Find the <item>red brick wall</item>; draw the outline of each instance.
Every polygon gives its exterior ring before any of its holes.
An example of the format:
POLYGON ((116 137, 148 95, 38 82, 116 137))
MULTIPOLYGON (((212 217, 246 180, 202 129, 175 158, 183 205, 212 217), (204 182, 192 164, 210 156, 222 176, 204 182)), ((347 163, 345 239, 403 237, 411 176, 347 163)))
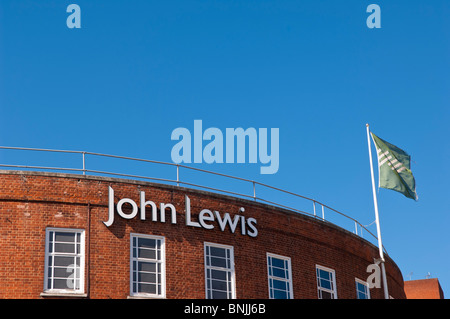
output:
MULTIPOLYGON (((237 298, 268 298, 266 252, 291 257, 294 294, 294 298, 317 298, 315 264, 335 269, 338 298, 356 298, 355 277, 364 280, 369 276, 365 269, 378 255, 378 249, 358 236, 337 227, 309 217, 249 201, 169 186, 107 178, 60 174, 0 172, 0 298, 42 298, 44 277, 45 229, 51 227, 82 228, 86 230, 86 279, 85 286, 90 298, 127 298, 129 294, 130 232, 164 236, 166 244, 166 298, 205 298, 204 241, 234 246, 234 254, 237 298), (167 214, 166 223, 152 222, 149 216, 144 222, 138 217, 127 221, 115 214, 115 223, 108 228, 102 223, 108 219, 108 185, 114 188, 116 200, 126 197, 133 199, 139 206, 139 191, 145 191, 147 200, 174 204, 177 210, 177 225, 172 225, 167 214), (185 193, 191 198, 191 211, 195 220, 202 209, 218 210, 222 213, 239 214, 257 219, 258 234, 256 238, 241 235, 239 225, 233 235, 227 228, 223 233, 217 226, 212 230, 185 226, 185 193), (245 207, 245 213, 239 213, 239 207, 245 207)), ((401 272, 391 259, 387 258, 386 268, 390 295, 396 298, 405 298, 401 272)), ((371 298, 383 298, 383 289, 371 289, 371 298)))
POLYGON ((406 281, 404 284, 405 292, 407 299, 444 299, 444 295, 441 287, 437 278, 430 278, 432 279, 427 279, 406 281))

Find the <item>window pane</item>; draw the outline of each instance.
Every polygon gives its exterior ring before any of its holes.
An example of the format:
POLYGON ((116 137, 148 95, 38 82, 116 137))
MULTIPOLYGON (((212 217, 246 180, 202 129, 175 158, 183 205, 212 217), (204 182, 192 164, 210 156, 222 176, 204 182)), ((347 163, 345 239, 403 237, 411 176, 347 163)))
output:
POLYGON ((211 270, 211 278, 216 279, 223 280, 227 280, 227 273, 225 271, 213 270, 215 269, 211 270))
POLYGON ((274 299, 287 299, 288 297, 287 293, 286 291, 274 290, 274 299))
POLYGON ((221 257, 226 258, 226 249, 222 248, 214 247, 210 247, 210 255, 213 256, 221 257))
POLYGON ((212 299, 226 299, 228 298, 227 293, 222 291, 218 291, 212 290, 212 299))
POLYGON ((322 280, 321 278, 320 283, 320 287, 323 288, 327 289, 331 289, 331 282, 327 280, 322 280))
POLYGON ((272 266, 280 268, 284 268, 285 267, 284 260, 276 258, 271 258, 272 260, 272 266))
POLYGON ((64 279, 54 279, 53 282, 53 289, 72 289, 73 285, 72 283, 72 287, 69 287, 68 283, 69 285, 70 280, 64 279))
POLYGON ((152 272, 156 272, 156 263, 144 262, 139 262, 138 265, 138 269, 139 271, 152 272))
POLYGON ((226 268, 227 266, 226 260, 222 258, 211 257, 211 266, 217 267, 221 267, 226 268))
POLYGON ((156 251, 152 249, 138 249, 138 256, 139 258, 152 259, 156 259, 156 251))
POLYGON ((285 281, 273 280, 273 288, 280 290, 285 290, 287 289, 287 285, 285 281))
POLYGON ((139 242, 138 247, 143 248, 151 248, 155 249, 156 247, 156 241, 155 239, 143 238, 139 238, 139 242))
POLYGON ((138 283, 138 292, 143 293, 155 294, 156 292, 156 285, 154 284, 150 284, 138 283))
POLYGON ((75 245, 72 243, 55 243, 55 252, 60 253, 75 253, 75 245))
POLYGON ((55 266, 54 270, 53 277, 63 278, 67 278, 72 275, 73 278, 74 269, 72 268, 56 268, 55 266))
POLYGON ((227 283, 226 281, 212 280, 211 281, 212 289, 216 290, 220 290, 225 291, 227 290, 227 283))
POLYGON ((138 275, 138 281, 142 283, 156 283, 156 274, 152 273, 147 273, 139 272, 138 275))
POLYGON ((330 279, 329 274, 331 274, 327 271, 320 269, 319 270, 319 276, 320 278, 329 280, 330 279))
POLYGON ((74 243, 75 241, 75 233, 65 232, 55 232, 55 242, 59 242, 74 243))
POLYGON ((322 291, 321 292, 321 298, 324 299, 332 299, 332 294, 330 292, 322 291))
POLYGON ((54 266, 66 267, 74 263, 74 258, 70 256, 71 257, 61 256, 54 256, 54 266))
POLYGON ((276 268, 272 268, 273 273, 273 277, 274 276, 282 278, 286 278, 287 277, 286 274, 285 270, 283 269, 276 268))

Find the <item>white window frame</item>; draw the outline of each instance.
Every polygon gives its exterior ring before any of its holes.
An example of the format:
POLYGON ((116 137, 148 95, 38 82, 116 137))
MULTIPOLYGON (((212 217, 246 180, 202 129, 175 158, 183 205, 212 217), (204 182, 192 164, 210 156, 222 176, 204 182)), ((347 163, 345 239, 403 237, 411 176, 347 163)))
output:
POLYGON ((370 288, 368 283, 364 281, 357 278, 355 278, 355 283, 356 295, 357 299, 359 299, 358 288, 358 283, 366 287, 366 291, 362 292, 368 297, 365 299, 371 299, 370 294, 370 288))
MULTIPOLYGON (((234 256, 234 247, 232 246, 219 244, 208 242, 204 242, 204 257, 205 279, 205 298, 208 299, 208 270, 228 271, 232 274, 230 276, 231 290, 231 299, 236 299, 235 273, 234 256), (230 252, 230 268, 223 267, 211 266, 211 262, 208 266, 207 259, 208 258, 207 251, 207 247, 211 247, 224 249, 228 249, 230 252)), ((227 288, 228 286, 228 280, 227 282, 227 288)), ((228 290, 227 293, 228 295, 228 290)))
POLYGON ((332 298, 330 299, 338 299, 337 294, 336 277, 335 270, 333 269, 318 265, 316 265, 316 279, 318 294, 318 298, 321 299, 321 292, 323 291, 331 294, 332 298), (318 274, 318 270, 322 270, 328 272, 332 274, 332 279, 331 281, 333 289, 328 289, 320 286, 319 278, 318 274))
MULTIPOLYGON (((166 276, 165 245, 165 237, 161 236, 148 235, 144 234, 136 233, 130 233, 130 296, 137 298, 166 298, 166 276), (155 294, 149 293, 135 292, 133 286, 134 283, 133 278, 135 270, 134 269, 134 261, 138 262, 149 261, 161 264, 160 276, 161 274, 161 292, 162 293, 158 294, 158 287, 155 294), (134 250, 133 242, 133 238, 140 238, 151 239, 160 241, 160 260, 156 259, 148 259, 133 257, 133 248, 134 250)), ((160 284, 157 281, 156 285, 160 284)), ((155 273, 158 275, 158 272, 155 273)))
MULTIPOLYGON (((43 295, 53 295, 51 294, 60 295, 84 295, 85 269, 85 229, 62 228, 48 227, 46 230, 45 248, 44 279, 44 290, 43 295), (75 258, 80 258, 80 262, 79 277, 80 285, 78 289, 56 289, 48 286, 49 276, 49 268, 50 266, 53 275, 55 265, 49 266, 49 256, 72 256, 75 258), (55 252, 55 249, 53 248, 51 253, 49 252, 50 236, 51 232, 55 233, 57 232, 76 233, 80 233, 80 251, 73 253, 61 253, 55 252)), ((76 270, 74 269, 74 274, 76 274, 76 270)), ((53 246, 55 243, 53 240, 53 246)))
POLYGON ((271 290, 275 290, 275 288, 271 287, 271 281, 275 279, 276 280, 286 282, 289 284, 289 288, 290 289, 286 290, 289 294, 289 298, 287 299, 293 299, 293 286, 292 279, 291 262, 291 258, 289 257, 279 255, 270 253, 266 253, 267 268, 268 280, 269 298, 271 299, 275 299, 273 294, 271 290), (288 279, 275 276, 273 274, 270 269, 271 266, 269 264, 269 258, 275 258, 287 262, 287 268, 288 269, 284 268, 288 275, 288 279))

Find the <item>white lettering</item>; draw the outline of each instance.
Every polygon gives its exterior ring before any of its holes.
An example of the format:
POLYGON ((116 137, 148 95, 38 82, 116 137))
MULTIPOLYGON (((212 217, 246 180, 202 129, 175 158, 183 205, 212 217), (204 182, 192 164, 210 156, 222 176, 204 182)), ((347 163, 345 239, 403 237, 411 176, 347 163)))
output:
POLYGON ((257 134, 255 128, 249 128, 245 131, 241 128, 235 128, 237 129, 230 128, 226 128, 226 159, 227 163, 234 163, 234 144, 235 136, 237 143, 236 147, 237 153, 237 163, 245 163, 245 142, 247 136, 249 140, 249 163, 257 163, 257 153, 256 151, 257 147, 257 134))
POLYGON ((201 226, 206 229, 213 229, 215 225, 211 225, 204 222, 207 221, 214 221, 214 217, 213 213, 209 210, 208 209, 204 209, 200 212, 199 217, 199 221, 201 226))
POLYGON ((113 224, 114 220, 114 191, 110 185, 108 191, 109 195, 108 206, 108 221, 106 222, 102 222, 108 227, 109 227, 113 224))
MULTIPOLYGON (((198 216, 198 222, 193 220, 191 209, 191 203, 189 197, 185 194, 185 225, 210 230, 215 228, 215 222, 219 225, 220 230, 224 232, 228 225, 231 233, 235 233, 238 224, 240 224, 241 234, 245 236, 256 237, 258 233, 256 226, 257 222, 255 218, 246 218, 245 216, 237 214, 232 218, 229 213, 224 213, 223 217, 219 211, 212 211, 208 209, 202 209, 198 216)), ((119 200, 116 207, 114 201, 115 197, 113 188, 109 185, 108 214, 108 220, 104 224, 109 228, 114 222, 114 216, 115 210, 122 219, 132 219, 136 217, 139 211, 138 206, 135 201, 129 198, 123 198, 119 200), (123 207, 126 203, 131 206, 131 211, 124 211, 123 207)), ((152 222, 158 222, 157 205, 152 201, 146 201, 145 192, 140 191, 140 220, 146 220, 146 210, 149 205, 151 208, 152 222)), ((159 222, 166 223, 166 213, 168 208, 171 218, 171 223, 176 225, 176 209, 174 205, 170 203, 160 203, 160 207, 159 222)), ((242 206, 239 210, 242 213, 246 211, 242 206)))
POLYGON ((160 203, 160 216, 161 222, 165 222, 165 210, 166 208, 170 208, 171 212, 171 220, 172 224, 176 224, 176 211, 175 207, 171 204, 160 203))
POLYGON ((205 305, 201 306, 195 305, 192 302, 190 306, 185 306, 184 313, 187 314, 209 314, 213 317, 217 314, 218 308, 220 306, 211 306, 205 305))
POLYGON ((248 316, 252 314, 261 314, 265 313, 265 305, 263 304, 236 304, 230 303, 228 306, 228 313, 231 314, 243 314, 244 316, 248 316))
POLYGON ((81 28, 81 10, 78 4, 69 4, 71 5, 67 6, 66 13, 74 12, 68 16, 66 22, 68 28, 81 28))
POLYGON ((185 196, 186 214, 186 226, 201 227, 199 223, 191 221, 191 213, 190 200, 188 196, 186 194, 185 196))
POLYGON ((279 167, 279 128, 271 128, 271 152, 270 156, 268 155, 267 144, 267 128, 263 128, 259 130, 259 138, 260 136, 259 145, 259 156, 261 163, 266 164, 271 164, 267 167, 263 166, 259 169, 261 174, 274 174, 278 171, 279 167))
POLYGON ((379 265, 376 263, 372 264, 371 264, 367 267, 366 272, 373 272, 372 274, 368 276, 367 281, 368 284, 370 289, 373 288, 381 288, 381 274, 379 265))
MULTIPOLYGON (((279 166, 279 128, 271 128, 270 149, 270 156, 268 146, 268 132, 267 128, 261 128, 257 131, 255 128, 251 127, 245 130, 240 127, 238 128, 226 128, 225 159, 227 164, 228 163, 246 163, 247 152, 246 151, 248 147, 248 163, 257 163, 259 154, 259 159, 262 164, 268 164, 268 166, 261 166, 260 171, 261 174, 274 174, 278 172, 279 166)), ((203 161, 208 164, 224 162, 224 138, 221 130, 214 127, 206 129, 203 134, 203 129, 202 120, 194 120, 193 149, 194 156, 193 163, 203 163, 203 161), (203 141, 210 141, 203 149, 203 141)), ((190 131, 185 128, 175 128, 171 135, 171 140, 181 140, 172 147, 171 153, 172 161, 178 164, 183 162, 188 163, 192 162, 191 154, 192 138, 190 131)))
POLYGON ((239 216, 241 215, 235 215, 235 216, 232 223, 231 218, 229 214, 227 213, 224 214, 224 218, 222 219, 219 212, 218 211, 214 211, 215 214, 221 230, 224 231, 225 228, 228 223, 232 233, 234 233, 238 222, 239 220, 239 216))
POLYGON ((191 135, 188 129, 182 128, 177 128, 172 132, 171 139, 174 140, 179 140, 182 136, 182 140, 173 146, 171 153, 171 157, 173 162, 178 164, 182 162, 187 163, 191 163, 191 135), (181 156, 180 151, 182 154, 181 156))
POLYGON ((367 27, 371 29, 376 28, 381 28, 381 10, 379 5, 375 4, 371 4, 367 7, 366 12, 373 12, 373 13, 369 15, 366 21, 367 27))
POLYGON ((194 163, 202 163, 202 121, 200 120, 194 120, 194 163))
POLYGON ((141 220, 145 220, 146 218, 146 206, 150 205, 152 208, 152 221, 155 222, 157 221, 157 208, 155 203, 151 201, 145 201, 145 192, 141 191, 140 194, 140 198, 141 210, 140 215, 141 220))
POLYGON ((251 231, 248 231, 247 234, 252 237, 256 237, 258 235, 258 231, 256 227, 257 222, 256 219, 252 218, 248 218, 247 221, 247 223, 251 231))
POLYGON ((211 164, 212 163, 223 163, 223 139, 222 132, 217 128, 208 128, 203 135, 203 140, 210 140, 214 135, 214 140, 205 146, 203 152, 203 156, 205 163, 211 164))
POLYGON ((124 198, 120 200, 117 205, 117 211, 120 216, 125 219, 130 219, 134 218, 137 214, 138 210, 137 204, 132 200, 128 198, 124 198), (124 203, 128 203, 132 206, 132 210, 133 209, 131 214, 127 214, 123 212, 122 207, 124 203))

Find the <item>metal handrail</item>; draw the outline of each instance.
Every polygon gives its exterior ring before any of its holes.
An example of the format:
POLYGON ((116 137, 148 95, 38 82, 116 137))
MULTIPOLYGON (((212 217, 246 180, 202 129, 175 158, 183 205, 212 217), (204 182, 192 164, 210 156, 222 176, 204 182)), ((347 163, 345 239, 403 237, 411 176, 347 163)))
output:
POLYGON ((325 222, 325 217, 324 212, 325 208, 350 220, 355 223, 355 233, 361 236, 363 229, 376 240, 378 238, 362 224, 355 219, 337 210, 314 199, 310 198, 279 188, 252 180, 225 174, 174 163, 137 158, 115 155, 92 152, 85 151, 63 150, 52 149, 32 148, 18 147, 0 146, 0 149, 12 150, 50 152, 65 153, 82 154, 82 168, 75 168, 53 167, 39 166, 0 164, 1 167, 50 170, 57 171, 63 171, 82 172, 83 176, 89 173, 127 177, 143 179, 163 182, 176 183, 178 187, 181 184, 243 197, 252 199, 256 201, 264 202, 296 212, 312 216, 316 218, 321 218, 316 213, 316 204, 322 206, 322 215, 321 219, 325 222), (163 178, 143 176, 137 175, 120 173, 88 169, 86 167, 86 155, 105 157, 129 160, 171 166, 176 166, 177 180, 163 178), (180 168, 196 171, 246 182, 253 184, 253 195, 250 195, 192 183, 180 180, 180 168), (279 203, 262 198, 256 196, 256 187, 257 185, 313 202, 313 214, 279 203), (358 234, 358 225, 361 231, 361 234, 358 234))

